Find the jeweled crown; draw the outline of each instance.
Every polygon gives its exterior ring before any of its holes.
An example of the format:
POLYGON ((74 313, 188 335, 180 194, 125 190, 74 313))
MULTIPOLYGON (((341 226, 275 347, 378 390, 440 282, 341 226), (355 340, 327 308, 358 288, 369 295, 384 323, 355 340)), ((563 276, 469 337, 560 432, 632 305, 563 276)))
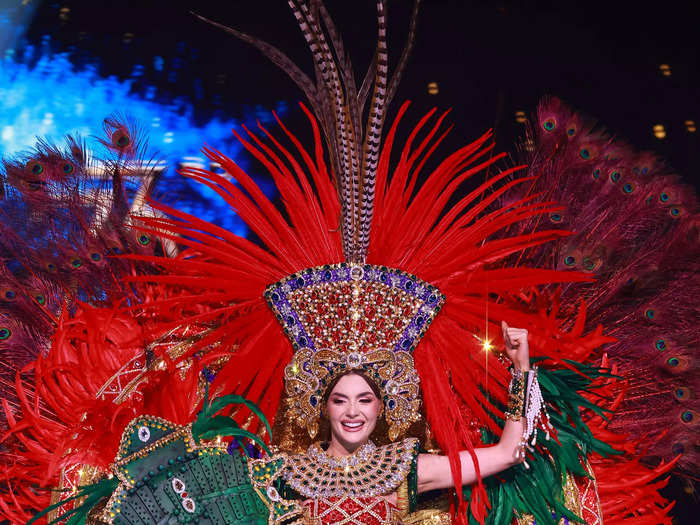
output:
POLYGON ((412 352, 444 303, 444 297, 438 289, 414 276, 396 269, 365 264, 342 263, 312 268, 293 274, 267 288, 264 295, 292 343, 296 354, 285 370, 286 391, 292 402, 292 409, 313 438, 317 434, 321 401, 328 385, 340 374, 353 369, 361 370, 376 382, 382 392, 390 439, 395 440, 413 422, 418 419, 420 410, 419 379, 414 366, 412 352))

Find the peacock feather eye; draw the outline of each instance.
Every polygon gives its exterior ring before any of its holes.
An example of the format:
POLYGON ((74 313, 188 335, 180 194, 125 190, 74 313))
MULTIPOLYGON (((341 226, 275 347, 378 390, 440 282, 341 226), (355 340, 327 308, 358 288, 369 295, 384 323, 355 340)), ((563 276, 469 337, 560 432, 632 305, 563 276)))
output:
POLYGON ((688 410, 685 411, 681 413, 681 420, 685 423, 691 423, 694 419, 694 415, 692 411, 688 410))
POLYGON ((6 290, 4 294, 4 299, 9 300, 7 301, 12 301, 16 299, 16 292, 13 290, 6 290))
POLYGON ((0 329, 0 341, 9 339, 12 335, 12 331, 8 328, 3 327, 1 328, 0 329))
POLYGON ((91 260, 95 262, 98 262, 102 260, 102 255, 98 252, 92 252, 90 255, 91 260))
POLYGON ((677 400, 682 401, 689 399, 690 395, 690 391, 688 388, 684 387, 679 387, 675 389, 674 394, 677 400))
POLYGON ((600 176, 600 172, 601 172, 600 168, 596 168, 595 170, 594 168, 592 175, 593 179, 598 180, 600 176))
POLYGON ((112 144, 117 147, 123 149, 129 146, 131 142, 129 135, 125 131, 120 129, 115 131, 112 135, 112 144))
POLYGON ((550 117, 546 119, 545 119, 543 123, 543 127, 547 132, 553 131, 556 127, 556 120, 554 117, 550 117))
POLYGON ((663 203, 667 203, 670 199, 670 195, 669 194, 665 192, 661 192, 659 195, 659 201, 663 203))
POLYGON ((43 173, 44 171, 44 167, 42 163, 37 161, 33 161, 35 162, 30 162, 28 166, 30 172, 35 175, 39 175, 43 173))
POLYGON ((563 219, 562 215, 559 213, 558 213, 555 212, 550 214, 550 220, 555 223, 560 223, 563 219))
POLYGON ((589 257, 585 257, 582 262, 582 265, 585 271, 592 271, 596 270, 599 266, 599 261, 594 258, 589 257))
POLYGON ((566 266, 573 266, 576 262, 576 258, 572 255, 568 255, 564 257, 563 261, 566 266))
POLYGON ((83 265, 82 260, 79 258, 73 258, 70 263, 72 268, 74 269, 78 269, 82 267, 83 265))
POLYGON ((582 148, 579 153, 581 158, 585 160, 586 160, 590 159, 591 155, 591 153, 589 149, 587 148, 582 148))
POLYGON ((72 174, 75 170, 75 169, 72 163, 68 162, 67 162, 63 164, 62 169, 63 173, 67 175, 68 175, 72 174))
POLYGON ((671 367, 675 367, 674 368, 680 365, 680 360, 676 357, 672 357, 667 360, 667 364, 671 367))
POLYGON ((142 234, 138 236, 138 241, 141 245, 146 246, 150 244, 151 240, 149 236, 145 234, 142 234))
POLYGON ((46 298, 43 295, 39 294, 35 296, 35 301, 36 299, 37 303, 43 306, 46 302, 46 298))
POLYGON ((654 309, 648 308, 650 309, 645 310, 644 315, 646 319, 650 320, 650 321, 655 319, 656 313, 654 309))
POLYGON ((674 218, 679 218, 682 214, 682 209, 676 206, 674 206, 669 209, 669 215, 674 218))
POLYGON ((631 183, 625 183, 622 188, 623 193, 627 194, 631 194, 633 193, 635 189, 635 185, 631 183))
POLYGON ((664 351, 667 347, 667 345, 664 339, 657 339, 654 344, 655 344, 655 348, 660 351, 664 351))
POLYGON ((612 170, 610 173, 610 181, 614 183, 617 183, 620 179, 621 175, 619 171, 617 170, 612 170))
POLYGON ((576 136, 577 130, 575 126, 570 126, 567 130, 567 135, 570 137, 576 136))

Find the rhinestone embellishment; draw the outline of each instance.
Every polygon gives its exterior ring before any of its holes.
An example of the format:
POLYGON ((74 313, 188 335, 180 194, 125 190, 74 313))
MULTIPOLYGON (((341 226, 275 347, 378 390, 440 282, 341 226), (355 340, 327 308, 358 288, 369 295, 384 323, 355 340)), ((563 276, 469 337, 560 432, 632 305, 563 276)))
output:
POLYGON ((293 274, 265 289, 265 298, 281 324, 295 351, 294 359, 285 370, 285 389, 292 403, 292 414, 313 437, 317 434, 320 414, 320 402, 328 385, 339 375, 349 369, 361 369, 375 382, 382 392, 390 439, 395 440, 420 416, 419 378, 411 354, 446 300, 434 286, 402 271, 381 266, 342 263, 312 268, 293 274))

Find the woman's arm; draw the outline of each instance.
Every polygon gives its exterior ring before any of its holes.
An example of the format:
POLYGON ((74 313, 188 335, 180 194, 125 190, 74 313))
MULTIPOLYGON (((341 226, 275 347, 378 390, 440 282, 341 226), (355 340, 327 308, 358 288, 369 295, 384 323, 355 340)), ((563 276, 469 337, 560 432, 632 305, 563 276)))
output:
MULTIPOLYGON (((499 443, 490 447, 477 448, 475 452, 479 465, 481 477, 486 477, 502 471, 522 461, 519 453, 524 427, 524 419, 517 421, 507 419, 499 443)), ((418 472, 418 492, 454 487, 448 456, 421 454, 418 458, 417 468, 418 472)), ((507 356, 511 359, 515 368, 524 371, 529 371, 529 351, 527 337, 527 330, 509 327, 504 321, 502 325, 507 356)), ((474 483, 477 479, 476 468, 471 454, 467 451, 460 451, 462 485, 474 483)))

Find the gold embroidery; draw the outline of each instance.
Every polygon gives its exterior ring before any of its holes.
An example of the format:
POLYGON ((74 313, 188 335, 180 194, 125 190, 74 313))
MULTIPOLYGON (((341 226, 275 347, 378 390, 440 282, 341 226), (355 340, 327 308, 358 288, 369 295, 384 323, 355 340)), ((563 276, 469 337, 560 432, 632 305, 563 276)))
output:
POLYGON ((290 456, 283 477, 290 487, 303 496, 312 499, 347 496, 356 497, 369 497, 389 494, 395 491, 408 475, 419 441, 413 437, 400 442, 374 448, 364 456, 353 461, 349 459, 345 465, 332 465, 319 444, 312 445, 307 454, 290 456))

